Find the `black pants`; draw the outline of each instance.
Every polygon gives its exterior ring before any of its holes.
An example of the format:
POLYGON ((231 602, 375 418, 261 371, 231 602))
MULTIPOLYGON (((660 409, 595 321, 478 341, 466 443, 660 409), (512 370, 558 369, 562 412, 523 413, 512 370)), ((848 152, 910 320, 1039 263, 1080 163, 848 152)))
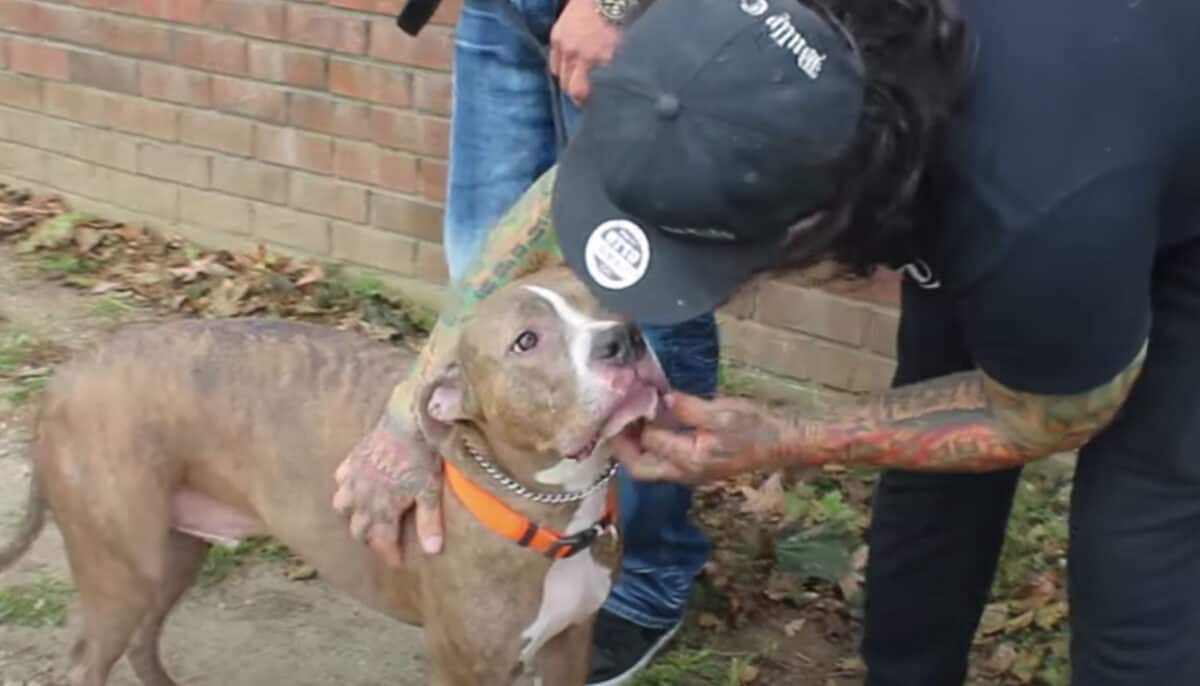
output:
MULTIPOLYGON (((1071 672, 1075 686, 1200 686, 1200 485, 1193 467, 1175 470, 1107 444, 1082 451, 1075 476, 1070 517, 1069 588, 1071 608, 1071 672)), ((985 474, 945 475, 890 472, 883 476, 877 492, 869 534, 870 556, 866 577, 866 632, 863 645, 869 686, 960 686, 964 683, 968 651, 994 574, 1019 470, 985 474)), ((1200 462, 1200 445, 1193 453, 1200 462)))

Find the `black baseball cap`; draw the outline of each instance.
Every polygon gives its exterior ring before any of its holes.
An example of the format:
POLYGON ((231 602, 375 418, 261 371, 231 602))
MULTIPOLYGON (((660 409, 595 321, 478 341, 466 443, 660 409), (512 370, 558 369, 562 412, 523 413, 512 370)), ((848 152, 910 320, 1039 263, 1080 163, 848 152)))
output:
POLYGON ((754 273, 774 264, 790 227, 823 208, 835 194, 858 128, 863 104, 865 80, 861 59, 847 34, 826 16, 794 0, 655 0, 627 30, 610 64, 592 71, 590 93, 577 127, 560 160, 552 199, 552 216, 566 262, 607 307, 641 322, 672 325, 714 309, 754 273))

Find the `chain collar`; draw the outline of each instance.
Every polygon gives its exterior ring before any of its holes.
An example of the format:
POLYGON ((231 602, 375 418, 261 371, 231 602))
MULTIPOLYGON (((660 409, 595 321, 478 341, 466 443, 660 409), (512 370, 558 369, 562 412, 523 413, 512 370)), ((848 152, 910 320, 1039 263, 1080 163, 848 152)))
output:
POLYGON ((486 474, 510 492, 522 498, 541 504, 561 504, 581 501, 604 487, 615 475, 617 467, 616 461, 610 459, 607 469, 588 487, 575 491, 543 492, 531 490, 505 473, 501 468, 483 456, 480 451, 464 436, 462 442, 467 453, 486 474))

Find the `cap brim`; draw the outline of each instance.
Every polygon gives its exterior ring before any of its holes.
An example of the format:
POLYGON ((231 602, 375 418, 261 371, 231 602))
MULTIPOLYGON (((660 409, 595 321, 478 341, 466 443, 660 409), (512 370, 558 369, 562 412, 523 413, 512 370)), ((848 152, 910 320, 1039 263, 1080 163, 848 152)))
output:
POLYGON ((770 266, 778 258, 780 246, 777 240, 733 243, 695 240, 669 234, 616 208, 608 199, 584 140, 576 136, 560 157, 553 193, 551 213, 561 250, 567 264, 606 308, 640 323, 668 325, 688 320, 716 309, 758 271, 770 266), (624 220, 640 227, 645 236, 647 264, 639 279, 627 286, 614 288, 598 280, 588 259, 588 242, 600 227, 613 224, 614 220, 624 220))

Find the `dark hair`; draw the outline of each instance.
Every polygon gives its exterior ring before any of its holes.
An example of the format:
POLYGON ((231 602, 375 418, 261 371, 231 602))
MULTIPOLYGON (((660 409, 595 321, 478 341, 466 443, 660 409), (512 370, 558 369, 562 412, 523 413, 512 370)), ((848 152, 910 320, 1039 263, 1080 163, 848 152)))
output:
POLYGON ((864 276, 909 250, 917 224, 916 199, 928 162, 964 90, 974 63, 974 46, 958 11, 957 0, 802 0, 840 25, 863 58, 867 81, 864 109, 855 143, 842 171, 842 186, 821 220, 791 236, 781 268, 807 267, 823 261, 833 261, 843 274, 864 276))

